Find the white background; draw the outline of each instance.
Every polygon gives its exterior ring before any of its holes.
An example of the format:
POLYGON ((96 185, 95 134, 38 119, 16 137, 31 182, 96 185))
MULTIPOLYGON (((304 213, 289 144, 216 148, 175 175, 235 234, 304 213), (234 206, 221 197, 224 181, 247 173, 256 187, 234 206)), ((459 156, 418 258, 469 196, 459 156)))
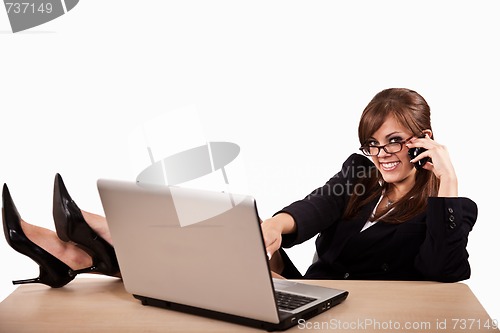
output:
MULTIPOLYGON (((238 159, 244 165, 249 192, 256 197, 263 218, 321 185, 338 170, 346 157, 358 148, 357 125, 361 112, 376 92, 389 87, 409 87, 421 93, 431 106, 436 140, 448 146, 460 181, 460 194, 474 199, 479 207, 479 219, 469 238, 469 247, 472 276, 467 282, 492 317, 500 320, 500 307, 498 283, 499 226, 498 209, 499 168, 497 123, 500 69, 498 44, 500 27, 496 1, 345 1, 176 1, 82 0, 73 10, 56 20, 22 33, 12 34, 5 11, 0 11, 0 183, 7 183, 24 220, 52 229, 51 196, 54 173, 61 172, 73 197, 82 209, 100 213, 102 209, 95 183, 99 177, 134 179, 136 174, 129 166, 128 137, 135 125, 173 110, 194 105, 201 116, 207 140, 236 142, 242 150, 238 159)), ((0 300, 14 290, 10 280, 37 276, 37 265, 0 240, 0 300)), ((290 253, 302 270, 308 265, 312 256, 312 244, 308 243, 290 253)), ((182 135, 182 127, 164 123, 165 132, 182 135)))

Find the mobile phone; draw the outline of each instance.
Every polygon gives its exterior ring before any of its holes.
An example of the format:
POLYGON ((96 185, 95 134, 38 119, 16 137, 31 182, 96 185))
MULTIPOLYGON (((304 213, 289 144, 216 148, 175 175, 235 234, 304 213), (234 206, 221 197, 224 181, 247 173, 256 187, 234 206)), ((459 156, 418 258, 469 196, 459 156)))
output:
MULTIPOLYGON (((428 149, 426 149, 422 147, 415 147, 409 149, 408 153, 410 157, 410 160, 413 159, 422 153, 427 150, 428 149)), ((413 163, 416 169, 419 170, 431 159, 428 157, 426 157, 419 160, 414 163, 413 163)), ((425 136, 421 136, 418 138, 423 138, 426 136, 424 135, 425 136)))

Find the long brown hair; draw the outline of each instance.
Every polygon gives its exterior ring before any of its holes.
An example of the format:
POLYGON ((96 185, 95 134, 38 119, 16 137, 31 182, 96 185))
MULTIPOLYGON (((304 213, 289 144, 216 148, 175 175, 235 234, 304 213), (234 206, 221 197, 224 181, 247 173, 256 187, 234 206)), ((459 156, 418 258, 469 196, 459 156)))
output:
MULTIPOLYGON (((362 113, 358 129, 359 144, 364 145, 381 126, 389 116, 394 116, 397 121, 408 129, 416 136, 420 136, 425 129, 431 129, 430 108, 424 98, 414 91, 402 88, 391 88, 379 92, 370 102, 362 113)), ((416 174, 415 184, 409 192, 392 206, 392 211, 382 218, 383 222, 392 223, 402 223, 426 210, 428 197, 437 195, 439 186, 439 179, 430 171, 421 168, 416 174)), ((353 194, 349 200, 344 215, 345 219, 355 218, 360 208, 380 197, 384 190, 387 190, 387 186, 378 170, 374 168, 373 172, 367 173, 366 177, 359 180, 366 190, 363 196, 353 194)), ((374 216, 372 220, 377 220, 388 211, 382 211, 378 216, 374 216)))

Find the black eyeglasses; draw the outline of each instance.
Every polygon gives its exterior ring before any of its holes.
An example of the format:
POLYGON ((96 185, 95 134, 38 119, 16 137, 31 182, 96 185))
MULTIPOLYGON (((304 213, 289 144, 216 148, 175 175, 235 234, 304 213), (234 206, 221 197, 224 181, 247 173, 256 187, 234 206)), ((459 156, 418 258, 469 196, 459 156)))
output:
POLYGON ((359 148, 364 155, 369 156, 378 156, 382 148, 386 153, 391 154, 397 153, 401 151, 403 149, 403 145, 413 137, 413 136, 405 140, 397 142, 392 142, 385 145, 380 146, 370 145, 363 145, 363 146, 359 148))

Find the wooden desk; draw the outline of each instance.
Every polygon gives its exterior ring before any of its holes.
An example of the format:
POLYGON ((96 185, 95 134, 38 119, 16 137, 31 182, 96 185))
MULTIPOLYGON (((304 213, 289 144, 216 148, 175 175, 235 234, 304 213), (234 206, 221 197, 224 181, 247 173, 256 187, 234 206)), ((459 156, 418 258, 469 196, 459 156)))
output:
MULTIPOLYGON (((52 289, 42 285, 23 285, 19 287, 0 304, 0 332, 51 332, 121 332, 237 332, 243 331, 264 332, 257 329, 158 308, 144 306, 125 291, 120 280, 110 279, 79 278, 60 289, 52 289)), ((468 286, 460 283, 448 284, 427 282, 375 281, 307 281, 316 284, 349 290, 350 294, 345 302, 318 316, 287 331, 320 331, 351 332, 497 332, 499 330, 487 326, 491 320, 468 286)))

